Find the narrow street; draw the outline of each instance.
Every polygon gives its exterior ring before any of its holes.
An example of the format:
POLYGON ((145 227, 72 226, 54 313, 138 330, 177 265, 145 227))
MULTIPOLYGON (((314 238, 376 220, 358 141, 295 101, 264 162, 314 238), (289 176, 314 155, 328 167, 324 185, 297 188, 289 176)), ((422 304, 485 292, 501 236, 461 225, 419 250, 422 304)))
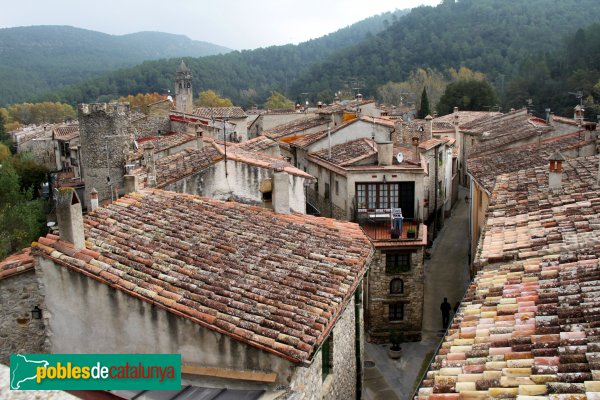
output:
POLYGON ((435 350, 443 335, 440 305, 445 296, 452 305, 462 298, 469 283, 468 256, 469 233, 468 226, 468 206, 464 200, 467 190, 460 188, 457 205, 452 210, 452 216, 446 220, 431 249, 431 259, 425 261, 425 281, 422 342, 402 343, 402 358, 394 361, 387 356, 387 346, 366 343, 366 361, 364 371, 364 383, 363 398, 370 400, 381 400, 410 399, 419 375, 420 368, 427 354, 435 350))

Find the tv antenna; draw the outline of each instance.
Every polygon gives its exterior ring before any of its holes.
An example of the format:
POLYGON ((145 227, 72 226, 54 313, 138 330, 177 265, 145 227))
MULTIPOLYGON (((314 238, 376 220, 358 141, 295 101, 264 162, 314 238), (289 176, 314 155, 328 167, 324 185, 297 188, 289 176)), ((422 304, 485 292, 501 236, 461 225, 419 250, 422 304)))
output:
POLYGON ((567 92, 572 95, 573 95, 578 99, 579 99, 581 107, 583 107, 583 93, 582 91, 579 91, 575 92, 567 92))

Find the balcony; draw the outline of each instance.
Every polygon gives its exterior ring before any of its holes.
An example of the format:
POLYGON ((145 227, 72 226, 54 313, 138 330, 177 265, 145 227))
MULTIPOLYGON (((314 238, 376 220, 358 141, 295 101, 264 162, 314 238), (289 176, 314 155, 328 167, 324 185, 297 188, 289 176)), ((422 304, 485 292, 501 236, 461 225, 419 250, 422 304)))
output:
POLYGON ((413 219, 403 219, 402 228, 401 232, 392 232, 392 226, 391 211, 388 209, 380 209, 374 210, 360 209, 357 214, 357 218, 356 222, 360 225, 362 229, 372 240, 379 241, 420 241, 424 240, 420 237, 422 224, 413 219), (409 235, 409 230, 414 233, 409 235))

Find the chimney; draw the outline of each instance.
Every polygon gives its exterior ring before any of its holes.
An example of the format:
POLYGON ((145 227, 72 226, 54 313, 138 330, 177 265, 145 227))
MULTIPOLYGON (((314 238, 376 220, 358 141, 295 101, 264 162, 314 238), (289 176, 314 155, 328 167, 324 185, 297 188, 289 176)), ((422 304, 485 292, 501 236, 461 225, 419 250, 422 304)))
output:
POLYGON ((90 195, 91 211, 93 211, 99 207, 98 191, 94 188, 91 189, 90 195))
POLYGON ((559 151, 556 151, 549 159, 550 163, 549 168, 549 189, 560 189, 562 185, 562 173, 563 169, 562 167, 562 163, 565 159, 559 151))
POLYGON ((584 109, 579 105, 577 105, 574 110, 574 118, 578 125, 582 125, 583 124, 584 114, 584 109))
POLYGON ((537 135, 537 147, 538 151, 541 151, 542 132, 541 130, 537 130, 539 131, 536 131, 537 135))
POLYGON ((139 183, 138 176, 136 175, 125 175, 124 178, 124 187, 125 195, 139 190, 139 183))
POLYGON ((198 130, 196 133, 196 139, 197 149, 199 150, 203 148, 204 146, 203 136, 203 132, 202 130, 198 130))
POLYGON ((283 163, 277 163, 274 166, 272 195, 272 203, 274 211, 279 214, 290 214, 289 182, 289 178, 284 169, 285 167, 283 163))
POLYGON ((56 209, 57 219, 60 237, 63 241, 72 243, 76 249, 81 249, 85 248, 85 240, 83 224, 82 208, 80 200, 77 195, 76 191, 72 188, 59 188, 58 192, 56 209))
POLYGON ((550 112, 548 118, 548 125, 553 126, 554 126, 554 114, 555 116, 554 112, 550 112))
POLYGON ((412 138, 412 143, 414 147, 414 161, 418 163, 420 162, 419 151, 419 147, 418 149, 419 143, 419 137, 416 136, 412 138))
POLYGON ((379 166, 388 166, 393 164, 393 144, 390 140, 386 142, 381 142, 377 143, 378 163, 379 166))
POLYGON ((426 126, 425 131, 426 135, 425 140, 428 140, 432 138, 432 121, 433 119, 431 115, 427 115, 425 118, 426 122, 426 126))
POLYGON ((146 163, 147 181, 149 187, 154 187, 156 184, 156 172, 155 165, 154 150, 155 146, 151 141, 147 141, 149 142, 144 143, 144 158, 146 163))

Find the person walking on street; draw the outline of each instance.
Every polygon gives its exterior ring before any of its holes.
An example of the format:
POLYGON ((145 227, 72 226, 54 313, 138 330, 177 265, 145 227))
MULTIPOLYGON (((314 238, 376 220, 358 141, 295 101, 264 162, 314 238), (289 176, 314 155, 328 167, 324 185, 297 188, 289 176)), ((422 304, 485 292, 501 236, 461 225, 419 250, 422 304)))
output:
POLYGON ((444 301, 440 304, 440 309, 442 313, 442 319, 443 327, 445 330, 448 326, 450 314, 452 307, 449 302, 448 304, 447 298, 444 298, 444 301))

